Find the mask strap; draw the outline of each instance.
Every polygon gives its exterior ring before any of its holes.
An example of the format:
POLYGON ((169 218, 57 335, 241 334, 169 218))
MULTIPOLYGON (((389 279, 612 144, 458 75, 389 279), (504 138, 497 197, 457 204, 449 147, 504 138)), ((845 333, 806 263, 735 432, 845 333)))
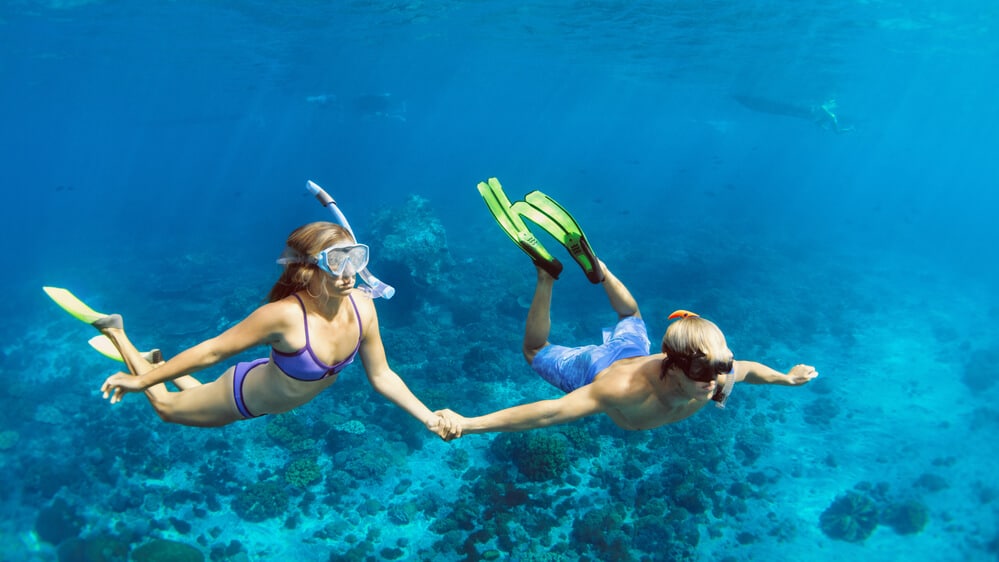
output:
POLYGON ((282 253, 276 261, 279 264, 284 265, 300 263, 301 264, 316 264, 315 260, 290 247, 286 247, 282 253))

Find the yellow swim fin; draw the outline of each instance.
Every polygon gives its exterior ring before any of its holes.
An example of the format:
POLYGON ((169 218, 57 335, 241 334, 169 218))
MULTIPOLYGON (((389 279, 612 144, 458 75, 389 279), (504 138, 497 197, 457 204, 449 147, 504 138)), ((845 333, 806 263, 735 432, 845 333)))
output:
POLYGON ((87 341, 91 347, 106 357, 116 361, 123 362, 124 361, 118 350, 107 336, 101 334, 94 337, 87 341))
POLYGON ((42 287, 46 294, 58 305, 71 315, 76 318, 88 324, 91 324, 108 315, 95 311, 66 289, 53 287, 42 287))
MULTIPOLYGON (((119 362, 125 362, 118 350, 107 336, 101 334, 93 337, 88 342, 91 347, 106 357, 119 362)), ((148 363, 156 364, 163 362, 163 357, 160 349, 154 349, 139 353, 148 363)))

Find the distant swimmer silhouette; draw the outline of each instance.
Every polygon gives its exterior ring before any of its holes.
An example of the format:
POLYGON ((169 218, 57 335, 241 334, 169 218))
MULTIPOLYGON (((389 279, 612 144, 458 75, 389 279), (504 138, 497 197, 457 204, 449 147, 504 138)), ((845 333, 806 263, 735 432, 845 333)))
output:
POLYGON ((398 99, 390 93, 377 93, 362 94, 351 97, 325 93, 311 95, 304 97, 307 103, 316 107, 334 111, 342 115, 346 113, 365 119, 382 119, 403 122, 407 122, 407 101, 403 99, 398 99))
POLYGON ((407 104, 405 100, 399 101, 390 93, 380 93, 376 94, 366 94, 358 96, 352 99, 350 106, 356 113, 364 116, 393 119, 405 122, 406 120, 407 104))
POLYGON ((446 439, 476 433, 520 431, 566 423, 591 415, 604 414, 620 427, 629 430, 648 430, 688 418, 712 402, 723 405, 737 383, 801 386, 818 376, 814 367, 799 363, 784 374, 758 362, 735 359, 717 325, 688 311, 679 310, 668 316, 672 322, 663 337, 660 353, 651 354, 646 326, 634 297, 620 280, 595 255, 577 222, 563 207, 539 190, 526 195, 525 200, 511 203, 495 177, 479 184, 479 191, 500 227, 532 260, 537 270, 537 284, 527 317, 523 348, 524 357, 539 376, 566 393, 562 397, 515 406, 476 417, 465 417, 451 410, 436 411, 453 431, 446 439), (591 283, 602 285, 619 322, 604 331, 603 344, 573 347, 552 344, 548 339, 551 325, 550 312, 553 285, 564 267, 533 235, 524 219, 535 224, 564 245, 591 283))
POLYGON ((851 132, 855 127, 842 125, 836 113, 837 103, 834 99, 830 99, 823 103, 816 105, 804 106, 761 97, 733 93, 732 98, 748 109, 762 113, 798 118, 810 121, 837 133, 851 132))

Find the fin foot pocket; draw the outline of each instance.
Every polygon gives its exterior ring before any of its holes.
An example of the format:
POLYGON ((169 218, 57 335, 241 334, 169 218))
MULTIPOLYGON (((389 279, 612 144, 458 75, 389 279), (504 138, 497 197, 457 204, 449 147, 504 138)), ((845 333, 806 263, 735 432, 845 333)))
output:
POLYGON ((495 220, 513 242, 517 244, 524 252, 530 256, 535 265, 540 267, 557 280, 563 269, 561 262, 551 255, 530 231, 518 212, 514 208, 518 203, 511 204, 497 178, 491 178, 486 182, 479 182, 478 189, 490 212, 495 220))
POLYGON ((514 208, 531 221, 536 223, 544 229, 561 243, 569 252, 572 257, 582 269, 590 282, 596 284, 603 282, 604 274, 594 253, 580 226, 567 210, 550 197, 542 192, 535 190, 525 196, 525 202, 514 203, 514 208))

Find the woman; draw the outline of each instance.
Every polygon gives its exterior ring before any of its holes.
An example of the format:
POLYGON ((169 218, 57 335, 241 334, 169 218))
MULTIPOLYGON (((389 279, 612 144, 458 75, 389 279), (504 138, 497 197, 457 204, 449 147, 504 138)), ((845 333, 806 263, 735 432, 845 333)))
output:
POLYGON ((451 433, 450 423, 430 411, 411 391, 387 363, 373 300, 354 286, 356 273, 364 268, 368 260, 368 247, 355 242, 349 232, 337 224, 317 221, 296 229, 287 239, 287 248, 279 261, 286 268, 270 292, 269 302, 223 333, 186 350, 166 362, 155 365, 146 360, 126 336, 120 315, 108 315, 93 323, 117 347, 132 374, 120 372, 107 378, 100 390, 114 404, 128 392, 144 391, 152 406, 164 421, 194 426, 211 427, 268 414, 286 412, 309 401, 335 382, 340 372, 359 355, 373 388, 443 438, 451 433), (269 357, 234 365, 213 382, 202 384, 189 374, 212 366, 261 343, 272 347, 269 357), (170 392, 164 382, 173 380, 180 392, 170 392))

